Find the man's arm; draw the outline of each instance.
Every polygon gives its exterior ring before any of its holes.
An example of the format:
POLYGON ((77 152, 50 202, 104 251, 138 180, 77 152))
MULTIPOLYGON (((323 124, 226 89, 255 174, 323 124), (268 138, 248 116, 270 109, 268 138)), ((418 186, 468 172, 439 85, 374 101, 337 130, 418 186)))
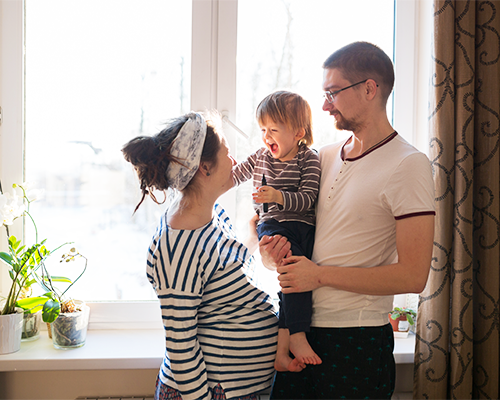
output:
MULTIPOLYGON (((283 293, 303 292, 326 286, 346 291, 371 295, 389 295, 405 293, 420 293, 425 287, 431 263, 434 233, 434 215, 425 215, 396 220, 396 240, 398 256, 398 263, 368 268, 354 267, 319 266, 306 258, 293 256, 285 260, 283 265, 277 267, 281 287, 283 293)), ((273 255, 279 254, 278 243, 271 247, 261 246, 261 252, 271 249, 273 255)), ((266 254, 262 259, 269 260, 271 254, 266 254)))

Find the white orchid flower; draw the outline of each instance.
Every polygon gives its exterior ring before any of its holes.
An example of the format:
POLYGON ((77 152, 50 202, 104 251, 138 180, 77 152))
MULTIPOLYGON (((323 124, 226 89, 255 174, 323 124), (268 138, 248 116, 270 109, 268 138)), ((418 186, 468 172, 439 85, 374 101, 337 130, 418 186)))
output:
POLYGON ((31 202, 43 199, 45 194, 45 190, 41 189, 36 189, 34 188, 35 186, 34 182, 28 181, 27 181, 19 185, 15 184, 14 183, 13 187, 19 187, 23 189, 26 196, 26 197, 30 203, 31 202))
POLYGON ((25 206, 22 198, 18 197, 17 194, 10 195, 9 192, 5 194, 0 194, 0 220, 2 223, 2 225, 11 225, 16 218, 22 216, 25 210, 25 206))

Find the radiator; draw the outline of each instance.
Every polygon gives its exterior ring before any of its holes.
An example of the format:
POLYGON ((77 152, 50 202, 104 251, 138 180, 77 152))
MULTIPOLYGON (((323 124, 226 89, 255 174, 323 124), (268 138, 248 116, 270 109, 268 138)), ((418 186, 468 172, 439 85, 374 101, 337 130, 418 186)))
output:
POLYGON ((135 396, 129 397, 131 396, 126 396, 96 397, 79 397, 74 400, 154 400, 152 395, 148 395, 150 396, 135 396))

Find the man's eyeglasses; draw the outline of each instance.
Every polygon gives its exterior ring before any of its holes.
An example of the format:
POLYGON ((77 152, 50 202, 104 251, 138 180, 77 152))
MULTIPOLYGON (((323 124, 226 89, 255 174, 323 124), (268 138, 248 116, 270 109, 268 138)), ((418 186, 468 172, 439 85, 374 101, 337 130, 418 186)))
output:
MULTIPOLYGON (((337 95, 341 92, 348 89, 360 84, 365 83, 370 78, 368 78, 364 80, 353 84, 344 88, 334 91, 326 91, 324 94, 324 98, 329 102, 327 103, 332 103, 334 102, 337 95)), ((379 86, 377 83, 377 87, 379 86)))

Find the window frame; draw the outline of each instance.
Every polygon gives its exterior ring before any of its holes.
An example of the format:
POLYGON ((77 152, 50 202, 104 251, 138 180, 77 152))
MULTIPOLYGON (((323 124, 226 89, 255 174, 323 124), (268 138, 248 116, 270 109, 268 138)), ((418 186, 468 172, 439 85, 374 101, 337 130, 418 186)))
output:
MULTIPOLYGON (((235 123, 236 107, 236 66, 238 1, 210 0, 192 0, 193 26, 191 85, 191 109, 201 111, 208 109, 216 109, 235 123)), ((428 0, 417 2, 402 0, 395 0, 395 25, 396 83, 394 91, 394 126, 403 137, 412 142, 421 150, 426 152, 428 137, 420 132, 427 132, 427 92, 426 85, 428 74, 425 58, 430 52, 430 13, 432 2, 428 0)), ((0 2, 0 105, 2 112, 0 127, 0 177, 4 190, 8 191, 12 184, 24 181, 25 95, 24 76, 25 0, 0 2)), ((156 301, 118 302, 92 302, 91 325, 92 329, 119 328, 149 328, 157 326, 158 310, 156 301)), ((234 191, 229 191, 221 200, 228 212, 234 214, 236 203, 234 191)), ((10 283, 6 268, 0 267, 0 295, 5 295, 10 283)), ((224 126, 230 147, 235 146, 237 132, 228 124, 224 126)), ((19 238, 23 233, 23 223, 16 223, 9 230, 19 238)), ((0 251, 6 251, 6 230, 0 229, 0 251)))

